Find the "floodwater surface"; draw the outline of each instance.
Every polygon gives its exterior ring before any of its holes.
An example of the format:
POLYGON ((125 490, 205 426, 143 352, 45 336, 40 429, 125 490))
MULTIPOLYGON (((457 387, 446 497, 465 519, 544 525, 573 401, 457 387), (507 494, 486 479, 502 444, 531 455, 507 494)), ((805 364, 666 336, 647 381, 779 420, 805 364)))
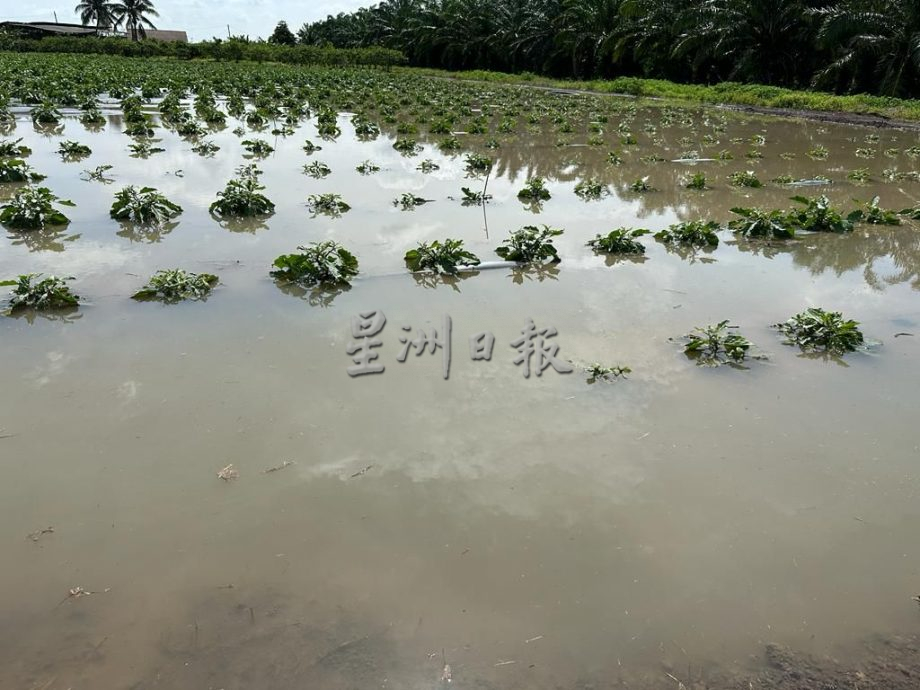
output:
POLYGON ((754 673, 767 643, 778 643, 809 654, 858 657, 868 636, 918 632, 920 449, 916 425, 920 378, 920 235, 914 223, 770 243, 737 240, 725 230, 714 252, 672 253, 646 235, 646 259, 616 261, 593 253, 584 242, 621 225, 659 230, 679 220, 731 220, 731 207, 786 208, 792 195, 825 193, 844 210, 878 195, 884 209, 916 205, 920 183, 882 173, 918 169, 917 134, 689 109, 663 124, 660 108, 640 106, 632 125, 639 144, 622 148, 611 121, 605 146, 590 146, 583 130, 558 147, 555 132, 521 133, 489 151, 479 135, 463 144, 494 159, 486 207, 460 205, 460 187, 481 189, 486 179, 465 177, 463 155, 442 154, 431 140, 415 158, 394 152, 392 130, 367 143, 355 138, 346 113, 338 141, 320 141, 312 121, 287 138, 268 137, 276 152, 258 162, 275 215, 223 226, 208 214, 208 206, 246 158, 232 126, 208 137, 222 147, 211 159, 194 154, 188 140, 158 129, 164 152, 144 160, 130 157, 117 112, 95 133, 68 116, 59 135, 36 130, 23 112, 10 135, 34 149, 28 160, 58 197, 74 200, 70 225, 58 232, 2 232, 0 278, 30 272, 72 276, 85 305, 70 315, 0 317, 0 688, 432 688, 444 683, 445 663, 459 688, 553 688, 685 685, 714 665, 754 673), (487 262, 511 229, 542 223, 566 229, 556 242, 562 263, 540 269, 488 268, 452 281, 411 275, 401 257, 419 242, 454 237, 487 262), (350 289, 332 297, 278 287, 268 274, 274 257, 325 238, 341 242, 359 258, 361 273, 350 289), (873 348, 841 358, 804 356, 769 327, 812 305, 840 311, 859 322, 873 348), (737 368, 696 366, 682 354, 681 335, 728 318, 768 357, 737 368), (185 209, 173 224, 154 232, 114 222, 107 213, 115 191, 128 184, 153 186, 185 209), (155 270, 176 267, 219 275, 220 285, 206 301, 166 306, 129 300, 155 270), (574 373, 524 377, 513 346, 528 321, 558 330, 559 359, 574 362, 574 373), (379 375, 348 377, 352 317, 377 309, 386 315, 379 375), (445 316, 452 322, 450 377, 443 379, 443 350, 398 362, 404 326, 442 334, 445 316), (353 208, 339 218, 310 215, 307 196, 338 192, 353 208), (533 175, 545 176, 552 196, 537 214, 515 196, 533 175), (594 362, 631 368, 626 379, 589 384, 582 368, 594 362), (577 198, 573 185, 593 175, 609 185, 610 194, 595 202, 577 198), (81 162, 62 162, 55 149, 63 138, 86 142, 94 152, 81 162), (484 331, 496 337, 491 361, 471 359, 469 338, 484 331), (743 190, 728 185, 728 173, 752 169, 766 186, 743 190), (780 175, 833 180, 820 187, 791 188, 768 181, 780 175), (702 157, 727 149, 733 160, 671 163, 692 148, 702 157), (80 179, 81 170, 112 164, 110 185, 80 179), (404 212, 391 202, 406 191, 434 201, 404 212), (328 164, 333 173, 319 181, 300 172, 313 159, 328 164), (692 191, 682 185, 697 170, 705 173, 712 190, 692 191), (354 167, 367 158, 383 169, 364 177, 354 167), (655 191, 634 193, 628 185, 645 175, 655 191), (865 185, 846 179, 858 167, 872 173, 865 185), (309 157, 300 148, 306 137, 324 146, 309 157), (428 175, 415 168, 428 157, 441 167, 428 175), (239 477, 222 481, 217 472, 232 464, 239 477), (606 153, 616 146, 624 163, 610 166, 606 153), (829 151, 825 161, 808 156, 818 143, 829 151), (704 131, 720 141, 700 147, 704 131))

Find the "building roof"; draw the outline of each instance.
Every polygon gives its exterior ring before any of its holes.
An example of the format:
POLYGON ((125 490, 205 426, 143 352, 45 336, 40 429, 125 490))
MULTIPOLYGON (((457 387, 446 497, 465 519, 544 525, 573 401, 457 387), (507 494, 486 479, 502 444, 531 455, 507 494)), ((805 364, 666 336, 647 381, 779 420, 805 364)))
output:
POLYGON ((0 27, 7 28, 28 30, 46 33, 50 33, 66 35, 95 35, 97 31, 96 27, 86 26, 79 24, 44 22, 0 22, 0 27))

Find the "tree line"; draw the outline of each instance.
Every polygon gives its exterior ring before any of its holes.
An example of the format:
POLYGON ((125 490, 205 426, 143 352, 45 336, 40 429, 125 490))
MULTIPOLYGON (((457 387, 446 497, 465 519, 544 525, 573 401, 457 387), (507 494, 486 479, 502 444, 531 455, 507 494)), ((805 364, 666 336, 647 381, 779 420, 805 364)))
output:
POLYGON ((413 65, 455 70, 478 69, 534 73, 576 79, 638 76, 701 83, 736 81, 800 88, 819 88, 840 93, 863 92, 903 97, 920 96, 920 2, 914 0, 383 0, 379 4, 304 25, 295 34, 282 22, 269 41, 344 48, 379 46, 401 51, 413 65))

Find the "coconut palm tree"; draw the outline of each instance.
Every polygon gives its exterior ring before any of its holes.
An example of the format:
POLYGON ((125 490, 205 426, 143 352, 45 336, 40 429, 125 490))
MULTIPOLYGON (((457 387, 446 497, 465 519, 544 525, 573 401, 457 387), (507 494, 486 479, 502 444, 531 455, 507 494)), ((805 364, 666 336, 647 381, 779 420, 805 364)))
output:
POLYGON ((81 23, 88 26, 92 23, 95 23, 97 29, 106 29, 112 26, 114 17, 112 13, 113 3, 108 0, 81 0, 74 9, 75 13, 79 14, 81 23))
POLYGON ((115 18, 115 26, 117 27, 124 23, 126 30, 130 31, 132 40, 137 41, 141 37, 146 37, 145 27, 152 29, 157 29, 148 16, 159 17, 151 0, 117 0, 112 7, 112 13, 115 18))

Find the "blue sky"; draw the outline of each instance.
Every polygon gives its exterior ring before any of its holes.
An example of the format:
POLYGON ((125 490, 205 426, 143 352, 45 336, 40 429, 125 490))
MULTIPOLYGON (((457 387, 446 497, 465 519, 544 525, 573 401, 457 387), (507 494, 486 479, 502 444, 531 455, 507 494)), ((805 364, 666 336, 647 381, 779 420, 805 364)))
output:
MULTIPOLYGON (((160 29, 185 29, 192 40, 206 39, 215 35, 226 36, 228 23, 233 34, 247 34, 251 37, 268 37, 278 20, 285 19, 294 31, 305 22, 320 19, 328 15, 374 4, 375 0, 220 0, 153 0, 160 17, 153 22, 160 29)), ((72 9, 79 0, 60 1, 56 0, 0 0, 0 20, 27 21, 53 21, 55 11, 60 22, 79 22, 72 9), (33 10, 28 8, 34 3, 33 10)))

